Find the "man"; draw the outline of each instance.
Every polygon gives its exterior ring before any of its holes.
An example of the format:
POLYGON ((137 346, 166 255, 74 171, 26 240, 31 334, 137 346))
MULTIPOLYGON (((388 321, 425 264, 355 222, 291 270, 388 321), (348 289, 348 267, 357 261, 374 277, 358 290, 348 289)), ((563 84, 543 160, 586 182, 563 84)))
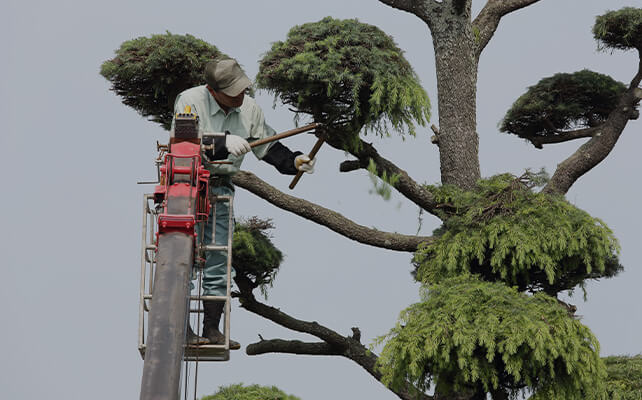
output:
MULTIPOLYGON (((199 127, 204 133, 225 132, 214 138, 214 152, 210 151, 206 154, 210 159, 228 159, 232 164, 207 165, 213 178, 210 182, 210 194, 222 196, 235 194, 231 178, 239 170, 245 154, 251 150, 256 157, 274 166, 283 174, 294 175, 301 171, 313 173, 315 160, 299 152, 293 152, 279 142, 273 142, 251 148, 249 142, 274 135, 275 132, 265 121, 263 112, 253 99, 245 95, 245 91, 252 84, 235 59, 220 59, 207 62, 204 73, 207 84, 186 90, 177 96, 175 103, 175 113, 182 112, 187 104, 199 117, 199 127)), ((203 295, 220 296, 226 295, 227 283, 227 252, 207 252, 202 283, 203 295)), ((224 344, 224 336, 219 330, 219 325, 224 306, 223 302, 208 300, 203 302, 204 315, 203 324, 203 335, 207 340, 199 337, 188 328, 188 339, 190 343, 201 343, 224 344)), ((228 239, 229 206, 227 202, 218 202, 215 207, 216 211, 215 244, 226 246, 228 239)), ((212 235, 214 216, 210 213, 203 240, 207 244, 212 243, 212 235)), ((230 340, 230 349, 240 349, 240 343, 230 340)))

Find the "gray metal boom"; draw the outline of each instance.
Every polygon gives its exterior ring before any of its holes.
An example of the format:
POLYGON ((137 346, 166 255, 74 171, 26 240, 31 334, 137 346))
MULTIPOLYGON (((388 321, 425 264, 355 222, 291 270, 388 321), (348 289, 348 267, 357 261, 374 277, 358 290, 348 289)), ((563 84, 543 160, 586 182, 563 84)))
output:
POLYGON ((154 275, 153 291, 154 295, 151 302, 148 325, 148 341, 146 345, 140 400, 178 400, 180 395, 181 371, 184 349, 184 342, 188 312, 190 272, 193 264, 194 238, 184 233, 174 232, 160 235, 158 249, 156 270, 154 275))

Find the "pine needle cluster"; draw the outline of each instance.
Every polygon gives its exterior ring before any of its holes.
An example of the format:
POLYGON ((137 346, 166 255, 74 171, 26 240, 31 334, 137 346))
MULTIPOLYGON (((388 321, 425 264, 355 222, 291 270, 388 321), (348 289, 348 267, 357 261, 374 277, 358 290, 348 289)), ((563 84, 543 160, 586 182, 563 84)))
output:
POLYGON ((170 130, 175 98, 181 92, 191 87, 204 84, 203 72, 205 64, 212 59, 224 56, 215 46, 189 35, 175 35, 168 32, 147 37, 140 37, 122 43, 114 58, 103 63, 100 72, 112 85, 111 90, 121 97, 124 104, 133 108, 141 115, 161 125, 164 129, 170 130))
MULTIPOLYGON (((642 399, 642 354, 635 356, 612 356, 603 358, 608 373, 607 382, 607 391, 609 400, 637 400, 642 399)), ((588 399, 593 400, 593 396, 588 399)))
POLYGON ((272 286, 277 273, 283 259, 283 255, 279 249, 275 247, 271 240, 268 230, 275 228, 270 220, 262 220, 257 217, 253 217, 236 223, 233 239, 233 245, 232 262, 235 269, 236 273, 242 275, 249 280, 254 288, 258 287, 265 297, 267 294, 267 288, 272 286))
POLYGON ((365 132, 372 131, 380 135, 388 135, 389 125, 401 133, 415 134, 415 123, 424 126, 430 118, 430 103, 426 93, 419 83, 418 77, 392 38, 376 27, 354 19, 342 20, 326 17, 320 21, 296 26, 289 31, 286 41, 275 42, 262 59, 256 80, 258 88, 271 92, 285 104, 292 106, 296 112, 310 115, 316 122, 333 123, 332 133, 346 136, 343 141, 348 143, 365 127, 365 132))
POLYGON ((598 48, 601 50, 613 49, 628 50, 635 48, 642 51, 642 8, 626 7, 616 11, 610 11, 596 18, 596 22, 593 28, 593 33, 594 37, 598 42, 598 48))
POLYGON ((620 96, 626 89, 624 84, 615 80, 608 76, 587 70, 583 70, 573 73, 559 73, 541 80, 535 85, 528 88, 527 92, 518 98, 508 111, 500 124, 500 131, 517 135, 532 142, 537 146, 535 138, 544 137, 552 137, 569 130, 593 127, 603 123, 614 109, 620 96))
POLYGON ((417 251, 414 258, 417 280, 429 283, 439 282, 448 277, 465 273, 473 273, 488 281, 501 281, 510 286, 516 286, 519 291, 544 291, 552 296, 563 290, 571 290, 578 285, 583 288, 583 282, 587 279, 595 279, 613 276, 622 270, 618 260, 619 246, 612 232, 603 222, 567 202, 563 197, 533 192, 533 184, 543 176, 529 173, 518 178, 507 173, 479 181, 476 191, 463 191, 453 186, 429 186, 430 190, 440 204, 440 212, 444 223, 434 234, 439 237, 434 243, 417 251))
POLYGON ((483 282, 471 276, 459 276, 431 286, 422 292, 422 301, 402 311, 399 322, 386 336, 378 338, 379 343, 387 341, 379 359, 379 366, 385 383, 393 387, 403 387, 408 380, 422 390, 427 390, 431 383, 435 383, 442 393, 450 391, 480 393, 503 393, 515 398, 525 387, 536 393, 534 398, 567 400, 587 398, 587 394, 602 394, 594 398, 604 399, 605 368, 599 356, 599 343, 588 328, 575 319, 569 317, 566 310, 553 298, 541 293, 529 296, 501 283, 483 282))
POLYGON ((257 385, 244 386, 243 384, 233 384, 235 385, 224 386, 220 387, 218 392, 213 395, 203 397, 201 400, 300 400, 300 398, 292 395, 288 395, 281 390, 274 386, 270 387, 257 385))

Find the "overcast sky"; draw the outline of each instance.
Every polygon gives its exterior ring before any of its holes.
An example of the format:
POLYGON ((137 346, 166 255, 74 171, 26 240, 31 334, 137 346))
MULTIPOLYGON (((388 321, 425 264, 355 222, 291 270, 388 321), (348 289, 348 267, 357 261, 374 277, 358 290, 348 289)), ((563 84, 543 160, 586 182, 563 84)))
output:
MULTIPOLYGON (((153 189, 135 184, 154 177, 155 140, 166 141, 166 132, 121 103, 98 72, 102 62, 112 57, 122 41, 158 33, 193 34, 239 60, 252 78, 258 72, 258 60, 274 41, 285 39, 289 27, 325 17, 352 18, 375 25, 392 35, 415 69, 435 106, 437 102, 433 51, 428 29, 417 17, 387 7, 374 0, 278 1, 144 1, 4 0, 0 20, 0 91, 2 196, 0 242, 1 265, 0 286, 0 399, 132 399, 138 396, 143 363, 136 349, 142 194, 153 189)), ((638 58, 632 53, 598 53, 590 31, 596 15, 625 6, 640 6, 639 0, 546 0, 504 18, 481 59, 478 90, 478 123, 482 175, 504 172, 520 174, 524 169, 546 167, 549 172, 581 144, 577 142, 537 150, 520 139, 498 133, 497 124, 513 101, 530 85, 557 72, 572 72, 586 68, 606 74, 628 84, 635 73, 638 58)), ((364 344, 391 329, 400 310, 418 299, 418 288, 409 275, 411 255, 378 249, 351 242, 326 229, 281 210, 239 188, 235 205, 237 216, 257 215, 275 220, 274 241, 287 256, 268 302, 298 318, 317 321, 345 335, 354 325, 361 328, 364 344)), ((580 180, 568 194, 568 200, 607 222, 621 242, 624 273, 613 279, 589 285, 587 303, 578 292, 571 301, 602 343, 602 355, 642 353, 641 271, 638 264, 642 224, 639 150, 642 146, 642 122, 631 122, 608 159, 580 180)), ((305 400, 336 399, 393 399, 397 398, 352 361, 340 358, 275 355, 248 357, 243 350, 233 353, 231 362, 200 365, 199 396, 214 393, 220 385, 242 382, 276 386, 305 400)), ((319 154, 316 174, 304 177, 293 193, 339 212, 361 224, 414 235, 419 227, 417 208, 397 194, 388 203, 369 193, 372 184, 364 172, 338 173, 338 165, 346 155, 326 147, 319 154)), ((434 183, 439 180, 438 154, 429 129, 420 129, 416 139, 370 138, 384 156, 394 161, 419 182, 434 183)), ((235 302, 232 315, 232 336, 245 346, 259 337, 309 340, 240 309, 235 302)), ((293 127, 292 113, 278 104, 273 110, 271 96, 262 92, 256 96, 270 124, 279 132, 293 127)), ((289 179, 249 156, 244 167, 287 193, 289 179)), ((288 147, 308 152, 314 142, 312 136, 287 139, 288 147)), ((419 233, 429 235, 437 225, 436 218, 425 216, 419 233)), ((437 124, 437 110, 434 106, 432 122, 437 124)), ((483 2, 474 1, 477 11, 483 2)))

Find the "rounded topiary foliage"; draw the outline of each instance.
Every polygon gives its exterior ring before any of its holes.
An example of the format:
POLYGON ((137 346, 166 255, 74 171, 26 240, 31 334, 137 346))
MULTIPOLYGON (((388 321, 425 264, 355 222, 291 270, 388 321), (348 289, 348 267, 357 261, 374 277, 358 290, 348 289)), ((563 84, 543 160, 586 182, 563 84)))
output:
POLYGON ((170 130, 175 98, 182 91, 205 83, 203 75, 204 67, 208 61, 223 56, 216 47, 190 35, 176 35, 169 33, 139 38, 123 42, 113 59, 106 61, 102 64, 100 74, 112 83, 111 90, 121 97, 124 104, 133 108, 143 116, 162 125, 164 129, 170 130))
POLYGON ((235 229, 233 239, 233 244, 232 263, 237 274, 242 276, 248 280, 253 288, 259 287, 265 296, 267 287, 271 287, 275 278, 283 258, 281 251, 274 246, 267 231, 275 227, 270 220, 262 220, 256 217, 246 219, 235 224, 235 229))
POLYGON ((573 73, 562 73, 540 80, 536 85, 529 87, 527 92, 518 98, 500 123, 500 131, 517 135, 532 142, 535 146, 541 148, 537 138, 556 136, 561 132, 573 129, 592 127, 603 123, 616 105, 619 97, 626 89, 625 85, 614 80, 609 76, 586 70, 573 73))
POLYGON ((565 400, 584 399, 588 393, 603 393, 604 366, 599 356, 599 343, 588 328, 569 316, 566 309, 558 304, 557 300, 542 293, 530 297, 500 283, 483 282, 469 276, 459 276, 429 287, 422 292, 422 301, 402 311, 398 324, 385 336, 378 338, 378 344, 386 342, 378 362, 384 383, 393 387, 404 387, 406 379, 425 391, 434 382, 439 392, 472 392, 477 394, 502 392, 511 396, 517 395, 521 389, 530 389, 540 398, 565 400))
POLYGON ((596 22, 593 28, 593 34, 598 43, 599 49, 615 49, 628 50, 634 48, 642 51, 642 8, 627 7, 616 11, 610 11, 603 15, 596 18, 596 22))
POLYGON ((203 397, 201 400, 300 400, 300 398, 292 395, 288 395, 276 387, 274 386, 271 387, 255 385, 245 386, 242 384, 233 384, 235 385, 224 386, 220 387, 218 392, 212 395, 203 397))
POLYGON ((428 187, 440 204, 441 218, 446 221, 435 233, 437 240, 432 244, 422 248, 415 253, 414 262, 417 269, 416 276, 418 280, 430 283, 438 282, 448 277, 464 273, 473 273, 488 281, 501 281, 522 291, 544 291, 552 295, 564 290, 570 290, 579 285, 583 288, 585 279, 595 279, 613 276, 623 269, 618 260, 619 246, 612 232, 603 222, 565 201, 562 197, 532 192, 532 175, 526 174, 519 178, 506 174, 479 181, 476 191, 465 192, 453 186, 428 187))
POLYGON ((415 134, 415 122, 423 126, 429 120, 430 108, 428 96, 419 83, 417 76, 391 37, 375 26, 362 23, 355 19, 341 20, 326 17, 320 21, 296 26, 289 31, 285 42, 275 42, 262 59, 256 81, 258 88, 267 90, 300 113, 308 114, 317 122, 334 122, 332 132, 349 136, 342 139, 347 143, 357 135, 362 127, 382 135, 387 134, 388 123, 402 133, 415 134))

